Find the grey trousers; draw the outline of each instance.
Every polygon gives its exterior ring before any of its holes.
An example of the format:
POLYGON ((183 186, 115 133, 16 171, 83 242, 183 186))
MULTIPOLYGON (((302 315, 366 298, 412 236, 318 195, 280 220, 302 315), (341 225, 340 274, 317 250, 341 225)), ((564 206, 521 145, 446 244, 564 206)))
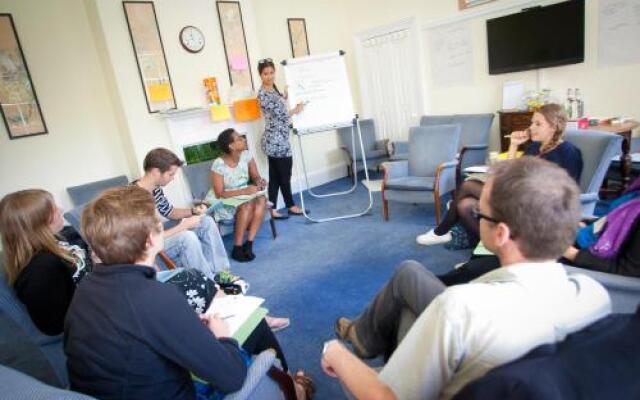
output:
POLYGON ((410 311, 415 317, 419 316, 422 312, 446 287, 437 277, 418 262, 413 260, 408 260, 403 262, 398 266, 389 282, 380 290, 372 301, 358 318, 354 320, 354 324, 358 338, 369 354, 376 355, 383 355, 387 360, 398 345, 398 330, 402 313, 410 311))

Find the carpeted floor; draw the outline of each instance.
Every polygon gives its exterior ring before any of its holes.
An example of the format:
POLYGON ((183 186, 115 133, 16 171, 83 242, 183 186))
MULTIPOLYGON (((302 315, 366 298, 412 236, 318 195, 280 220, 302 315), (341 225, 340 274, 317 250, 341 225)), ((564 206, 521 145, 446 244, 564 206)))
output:
MULTIPOLYGON (((334 338, 333 323, 338 316, 355 317, 388 279, 397 264, 406 259, 417 259, 437 274, 449 270, 455 264, 468 258, 470 251, 450 251, 441 246, 423 247, 415 243, 415 236, 434 224, 434 206, 390 203, 390 221, 384 222, 382 218, 381 193, 373 193, 374 204, 371 213, 361 217, 323 223, 308 222, 304 217, 292 217, 285 221, 277 221, 278 237, 273 240, 267 223, 263 225, 254 245, 257 260, 244 264, 232 262, 232 271, 250 281, 249 294, 266 298, 265 304, 273 316, 287 316, 291 318, 291 327, 277 334, 292 369, 304 369, 317 383, 317 399, 344 399, 341 387, 336 380, 325 375, 320 368, 320 355, 323 342, 334 338)), ((353 213, 366 208, 368 201, 366 188, 359 183, 355 194, 321 199, 305 196, 305 203, 313 216, 319 218, 353 213)), ((345 190, 351 182, 345 178, 314 189, 317 194, 345 190)), ((226 236, 225 243, 231 247, 231 236, 226 236)))

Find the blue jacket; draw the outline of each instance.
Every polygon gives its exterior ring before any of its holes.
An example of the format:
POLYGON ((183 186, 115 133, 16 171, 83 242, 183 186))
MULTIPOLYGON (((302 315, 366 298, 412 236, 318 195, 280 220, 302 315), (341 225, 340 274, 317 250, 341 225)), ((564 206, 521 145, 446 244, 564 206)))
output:
POLYGON ((247 370, 236 341, 232 339, 216 339, 186 302, 184 297, 174 286, 157 282, 153 268, 140 265, 96 265, 92 274, 86 277, 77 288, 65 320, 65 349, 72 389, 102 399, 194 399, 195 395, 189 371, 209 382, 216 388, 225 393, 239 390, 244 382, 247 370))
POLYGON ((523 357, 493 370, 482 378, 469 384, 455 396, 455 400, 502 399, 533 400, 636 399, 640 398, 640 381, 638 377, 640 366, 640 307, 635 315, 622 314, 610 315, 580 331, 568 336, 563 342, 539 346, 523 357))

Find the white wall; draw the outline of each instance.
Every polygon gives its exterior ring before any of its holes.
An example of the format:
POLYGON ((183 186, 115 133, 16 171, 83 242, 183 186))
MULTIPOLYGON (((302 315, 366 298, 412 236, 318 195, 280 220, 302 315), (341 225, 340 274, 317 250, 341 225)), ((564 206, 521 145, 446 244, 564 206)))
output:
MULTIPOLYGON (((286 26, 286 17, 306 17, 311 53, 317 53, 329 49, 343 49, 347 51, 352 85, 355 89, 356 107, 360 108, 352 38, 359 33, 380 26, 390 24, 407 17, 416 17, 421 29, 421 45, 424 61, 422 67, 426 83, 424 88, 425 104, 424 112, 433 114, 454 113, 496 112, 500 107, 502 99, 502 85, 504 81, 515 80, 524 82, 528 89, 551 88, 556 97, 563 101, 567 88, 580 88, 585 102, 585 111, 592 115, 623 115, 640 119, 640 64, 602 68, 597 66, 598 0, 586 0, 585 63, 540 70, 538 77, 534 71, 488 76, 485 20, 506 13, 517 12, 522 0, 501 0, 462 12, 457 9, 457 2, 449 0, 396 0, 392 2, 384 0, 368 0, 297 2, 290 0, 274 0, 267 2, 255 0, 257 14, 260 15, 258 29, 263 49, 271 54, 282 57, 289 55, 289 42, 286 26), (440 88, 433 83, 429 66, 431 54, 428 47, 428 26, 445 21, 451 21, 488 10, 501 9, 512 5, 512 10, 469 18, 473 37, 473 85, 440 88)), ((493 148, 498 146, 497 118, 495 119, 492 138, 493 148)), ((542 0, 534 3, 549 4, 558 0, 542 0)), ((327 142, 324 147, 327 152, 335 144, 327 142)))
MULTIPOLYGON (((148 150, 157 146, 172 146, 163 118, 148 113, 120 0, 0 0, 0 9, 13 15, 49 131, 47 135, 11 140, 5 132, 0 132, 0 195, 28 187, 41 187, 51 191, 66 209, 71 205, 64 188, 121 174, 133 177, 139 175, 142 159, 148 150)), ((353 38, 359 32, 414 16, 420 23, 425 80, 426 113, 495 112, 501 104, 501 85, 504 80, 522 80, 532 90, 536 84, 536 73, 532 71, 495 76, 487 75, 485 20, 488 16, 471 18, 474 40, 474 81, 472 85, 441 89, 430 78, 426 25, 475 13, 474 9, 460 13, 452 0, 395 0, 306 1, 284 0, 242 0, 242 10, 255 84, 259 86, 259 77, 255 71, 258 58, 269 57, 278 60, 291 57, 286 17, 306 17, 311 53, 345 49, 357 111, 361 109, 356 71, 353 38)), ((183 108, 205 105, 201 79, 206 76, 218 76, 223 99, 228 92, 229 84, 215 2, 206 0, 156 0, 155 5, 178 107, 183 108), (205 34, 206 46, 202 52, 194 55, 183 50, 178 41, 178 32, 185 25, 197 25, 205 34)), ((540 87, 551 87, 561 99, 567 87, 580 87, 584 96, 587 113, 594 115, 625 115, 640 119, 640 64, 602 68, 597 67, 598 0, 588 0, 586 12, 586 52, 585 63, 541 70, 539 74, 540 87)), ((343 159, 335 133, 305 136, 305 152, 311 176, 320 181, 343 175, 343 159)), ((168 193, 177 201, 186 201, 185 185, 179 181, 168 193)), ((515 5, 520 0, 498 0, 475 10, 515 5)), ((497 130, 494 126, 494 143, 497 143, 497 130)))
POLYGON ((10 140, 3 123, 0 128, 0 197, 17 190, 29 188, 43 188, 51 191, 64 208, 70 208, 70 201, 65 191, 66 187, 123 174, 129 174, 130 167, 114 117, 114 111, 103 76, 103 71, 83 4, 80 0, 58 0, 54 2, 33 0, 12 1, 1 0, 0 9, 13 15, 16 28, 49 132, 45 135, 10 140))

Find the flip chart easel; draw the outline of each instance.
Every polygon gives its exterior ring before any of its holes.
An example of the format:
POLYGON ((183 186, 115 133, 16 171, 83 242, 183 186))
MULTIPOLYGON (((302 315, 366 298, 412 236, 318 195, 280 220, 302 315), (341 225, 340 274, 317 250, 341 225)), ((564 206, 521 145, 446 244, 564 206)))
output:
MULTIPOLYGON (((289 88, 288 98, 291 109, 300 102, 306 104, 303 112, 292 117, 292 131, 298 139, 300 154, 300 168, 297 168, 297 176, 301 186, 303 181, 309 194, 317 198, 324 198, 351 194, 356 190, 358 183, 357 176, 353 181, 352 187, 348 190, 324 194, 317 194, 310 187, 305 163, 302 136, 306 135, 332 131, 339 128, 351 127, 353 171, 357 171, 356 166, 356 136, 357 136, 362 158, 366 181, 369 182, 369 178, 358 116, 353 112, 353 103, 344 60, 344 51, 298 58, 282 61, 287 84, 289 88), (305 177, 302 181, 300 174, 301 169, 305 177)), ((313 218, 308 215, 305 208, 304 193, 305 188, 300 187, 299 194, 304 217, 313 222, 325 222, 335 220, 358 217, 367 213, 372 209, 373 200, 369 185, 366 185, 369 197, 369 204, 363 211, 351 214, 342 215, 326 218, 313 218)))

